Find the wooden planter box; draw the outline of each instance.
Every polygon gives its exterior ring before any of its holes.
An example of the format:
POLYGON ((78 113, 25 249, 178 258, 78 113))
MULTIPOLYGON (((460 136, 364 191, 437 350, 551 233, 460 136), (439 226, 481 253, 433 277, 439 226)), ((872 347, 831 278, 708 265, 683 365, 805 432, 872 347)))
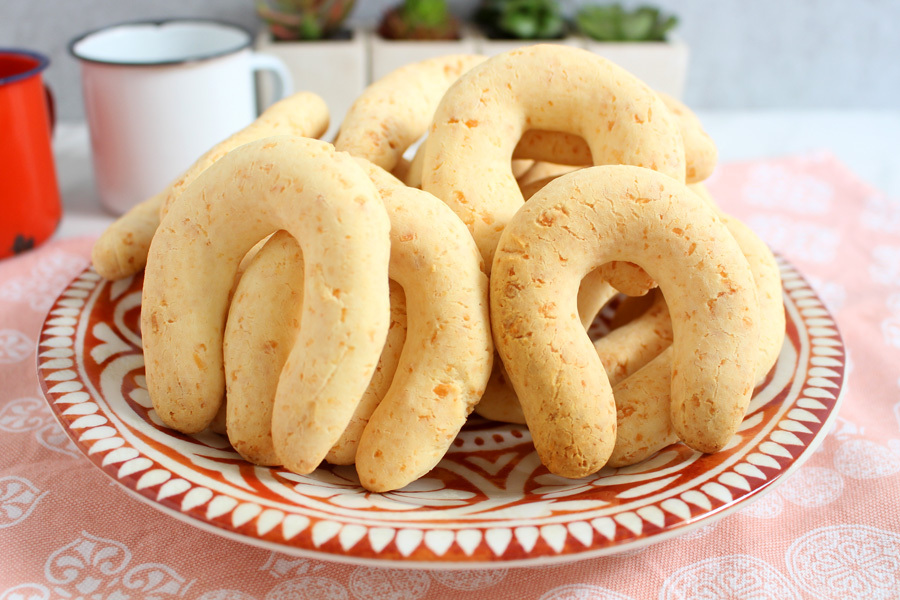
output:
POLYGON ((525 46, 540 44, 558 44, 579 47, 583 47, 583 40, 576 36, 569 36, 556 40, 522 40, 500 39, 491 39, 479 31, 476 38, 476 43, 477 53, 489 56, 493 56, 525 46))
POLYGON ((584 48, 608 59, 627 70, 642 80, 655 90, 666 93, 678 99, 683 97, 689 59, 689 50, 687 44, 676 38, 663 42, 599 42, 586 38, 582 38, 584 48))
POLYGON ((477 54, 476 40, 471 30, 464 28, 460 40, 431 41, 399 40, 390 40, 383 38, 373 31, 369 35, 370 81, 374 82, 396 69, 411 63, 452 54, 477 54))
MULTIPOLYGON (((321 96, 327 102, 332 122, 324 139, 332 141, 347 111, 368 83, 367 36, 363 30, 354 30, 353 37, 347 40, 303 41, 289 42, 273 40, 267 29, 257 36, 256 47, 259 51, 277 56, 288 66, 293 77, 295 91, 311 91, 321 96)), ((268 106, 273 102, 273 85, 268 78, 260 77, 260 110, 268 106)))

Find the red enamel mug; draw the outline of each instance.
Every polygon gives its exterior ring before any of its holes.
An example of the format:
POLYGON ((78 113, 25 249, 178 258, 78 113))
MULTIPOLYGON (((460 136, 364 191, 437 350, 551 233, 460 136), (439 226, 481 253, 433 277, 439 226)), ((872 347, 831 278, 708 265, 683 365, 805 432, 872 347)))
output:
POLYGON ((54 233, 61 216, 61 204, 51 143, 52 108, 49 94, 42 81, 41 74, 49 63, 47 57, 27 50, 0 48, 0 259, 27 250, 45 241, 54 233))

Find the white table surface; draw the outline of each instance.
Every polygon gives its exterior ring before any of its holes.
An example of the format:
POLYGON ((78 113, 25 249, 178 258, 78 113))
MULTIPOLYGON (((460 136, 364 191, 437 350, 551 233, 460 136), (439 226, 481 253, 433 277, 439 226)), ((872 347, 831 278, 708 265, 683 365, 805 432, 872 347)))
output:
MULTIPOLYGON (((833 153, 863 180, 893 197, 900 197, 900 111, 830 111, 697 111, 705 127, 717 144, 721 162, 748 160, 824 151, 833 153)), ((94 182, 88 132, 84 123, 64 122, 57 125, 54 141, 59 181, 64 205, 63 220, 55 235, 56 239, 101 233, 115 218, 100 206, 94 182)))

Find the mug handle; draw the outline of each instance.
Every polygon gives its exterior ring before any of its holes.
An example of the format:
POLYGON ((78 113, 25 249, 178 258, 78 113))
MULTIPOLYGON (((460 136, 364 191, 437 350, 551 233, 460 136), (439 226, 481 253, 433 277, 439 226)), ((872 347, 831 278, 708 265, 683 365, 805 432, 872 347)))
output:
POLYGON ((56 104, 54 95, 49 87, 45 83, 44 87, 45 97, 47 106, 51 135, 52 135, 55 130, 56 122, 56 104))
POLYGON ((272 103, 276 102, 284 98, 293 92, 293 79, 289 70, 283 61, 274 55, 253 52, 251 55, 251 68, 254 72, 259 71, 270 71, 274 76, 276 85, 276 89, 272 103))

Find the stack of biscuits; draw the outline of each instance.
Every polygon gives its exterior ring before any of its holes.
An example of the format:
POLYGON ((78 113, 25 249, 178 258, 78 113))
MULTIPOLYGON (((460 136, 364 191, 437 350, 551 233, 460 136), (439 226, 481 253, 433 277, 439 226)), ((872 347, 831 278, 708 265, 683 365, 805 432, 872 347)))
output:
POLYGON ((485 418, 528 425, 541 461, 552 473, 579 478, 609 466, 631 466, 678 440, 701 452, 717 452, 728 443, 743 419, 755 386, 772 369, 784 341, 785 323, 778 269, 770 250, 744 225, 720 210, 701 182, 715 169, 717 150, 692 111, 604 59, 581 49, 541 44, 495 56, 450 56, 405 66, 370 86, 352 105, 333 144, 318 139, 328 127, 328 108, 315 94, 299 93, 271 106, 252 124, 210 150, 170 186, 123 216, 96 243, 92 259, 98 274, 114 281, 145 269, 141 321, 147 384, 161 422, 183 433, 219 430, 245 460, 306 474, 323 463, 355 464, 362 486, 377 493, 398 489, 424 475, 440 461, 473 410, 485 418), (612 330, 592 341, 586 330, 610 301, 620 306, 612 330))

